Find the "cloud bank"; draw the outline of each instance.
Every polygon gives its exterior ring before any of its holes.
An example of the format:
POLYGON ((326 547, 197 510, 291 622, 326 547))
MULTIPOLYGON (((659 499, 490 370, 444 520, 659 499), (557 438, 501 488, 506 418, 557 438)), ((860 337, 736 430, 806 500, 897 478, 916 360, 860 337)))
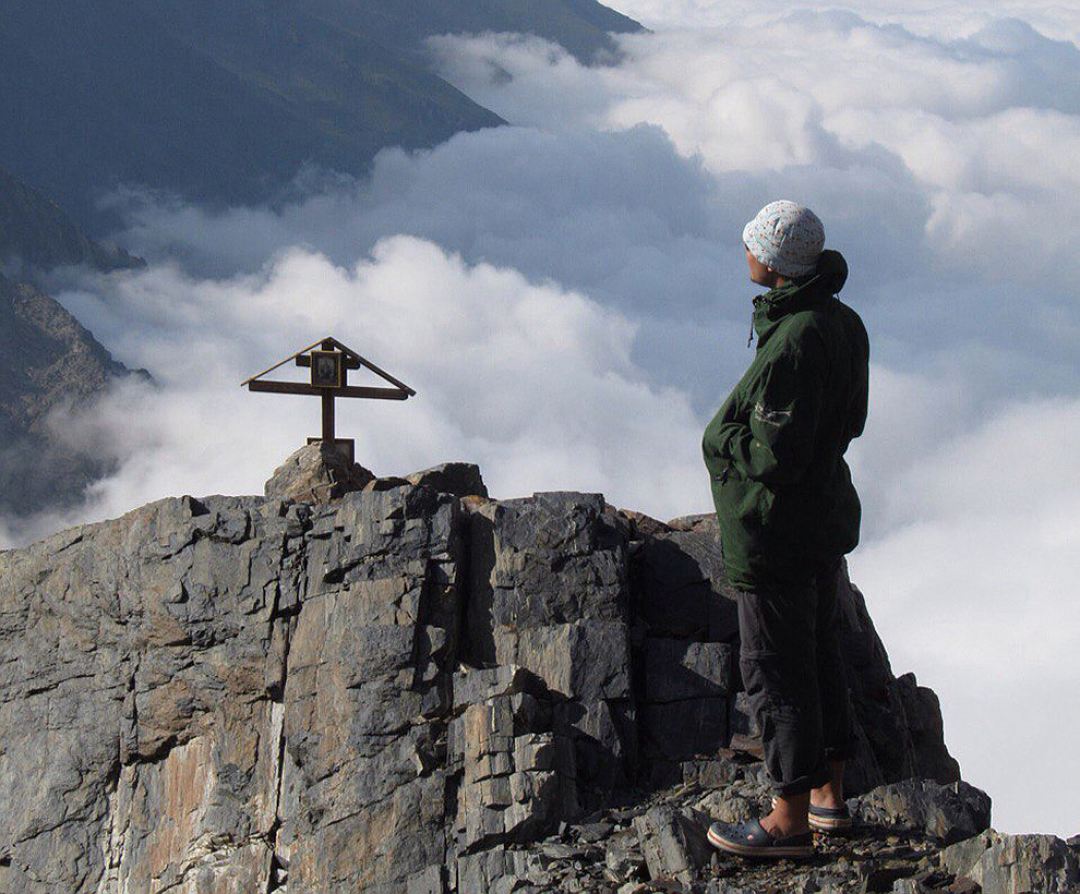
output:
MULTIPOLYGON (((1049 37, 1076 42, 1080 37, 1080 9, 1065 4, 1035 0, 998 0, 992 6, 980 0, 951 0, 945 4, 938 0, 860 0, 857 11, 861 17, 874 22, 902 24, 915 33, 935 39, 963 37, 988 24, 1012 17, 1031 25, 1049 37)), ((818 0, 806 0, 791 2, 751 0, 731 0, 722 4, 709 0, 622 0, 617 4, 620 11, 638 20, 651 29, 664 30, 727 26, 737 24, 752 26, 767 25, 791 11, 825 11, 845 8, 839 5, 818 0)))
POLYGON ((538 489, 582 489, 647 503, 670 515, 699 499, 698 424, 685 393, 654 385, 630 357, 637 325, 618 313, 551 282, 532 282, 516 270, 483 263, 471 265, 430 241, 402 235, 381 239, 367 256, 346 269, 307 249, 286 250, 259 272, 222 279, 194 279, 173 265, 157 265, 133 277, 104 277, 83 290, 64 293, 64 301, 80 318, 93 320, 97 334, 127 363, 153 368, 159 387, 127 385, 85 414, 67 420, 66 438, 113 449, 125 466, 94 490, 92 510, 98 515, 114 515, 154 497, 172 493, 259 492, 270 471, 318 427, 318 404, 310 398, 247 393, 238 386, 243 379, 322 334, 332 333, 414 387, 419 395, 408 402, 342 401, 338 413, 338 430, 357 435, 357 457, 380 474, 402 474, 453 458, 480 461, 492 492, 505 498, 538 489))
POLYGON ((998 20, 969 4, 797 12, 644 0, 621 7, 661 31, 622 39, 627 58, 618 66, 587 69, 550 43, 510 34, 438 39, 430 45, 443 75, 515 126, 457 136, 428 152, 385 151, 362 183, 323 178, 284 207, 212 211, 133 191, 117 198, 129 224, 118 240, 152 260, 149 270, 58 283, 61 298, 122 361, 152 369, 160 390, 125 389, 69 427, 74 436, 120 455, 122 472, 97 488, 83 517, 115 514, 170 492, 257 492, 275 464, 317 427, 314 401, 240 391, 239 380, 329 331, 418 389, 415 402, 343 406, 339 429, 357 436, 358 457, 381 474, 403 473, 454 457, 480 461, 493 494, 503 497, 549 488, 605 491, 610 501, 662 517, 710 509, 697 443, 705 423, 748 362, 749 298, 739 238, 742 223, 771 198, 797 198, 813 206, 853 268, 844 296, 867 320, 873 353, 871 417, 850 456, 865 507, 864 542, 850 559, 899 672, 911 669, 942 695, 948 740, 969 778, 995 796, 995 825, 1006 831, 1076 832, 1080 819, 1060 780, 1080 778, 1080 720, 1068 713, 1080 667, 1076 602, 1065 589, 1077 579, 1080 406, 1080 303, 1076 288, 1080 203, 1074 157, 1080 144, 1080 64, 1075 17, 1055 7, 1008 7, 1017 18, 998 20))

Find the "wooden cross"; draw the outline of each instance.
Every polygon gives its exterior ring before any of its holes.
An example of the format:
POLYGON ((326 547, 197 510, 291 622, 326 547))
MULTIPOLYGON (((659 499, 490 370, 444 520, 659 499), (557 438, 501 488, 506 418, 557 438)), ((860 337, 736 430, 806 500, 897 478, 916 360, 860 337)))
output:
POLYGON ((241 383, 253 392, 262 392, 319 396, 322 403, 322 438, 308 438, 308 443, 322 442, 331 445, 345 453, 350 462, 354 462, 354 442, 350 439, 336 439, 335 434, 335 397, 404 400, 416 394, 414 390, 332 337, 327 337, 317 341, 241 383), (309 383, 268 380, 261 378, 294 359, 297 366, 311 369, 309 383), (352 386, 348 384, 348 372, 364 367, 394 386, 384 387, 352 386))

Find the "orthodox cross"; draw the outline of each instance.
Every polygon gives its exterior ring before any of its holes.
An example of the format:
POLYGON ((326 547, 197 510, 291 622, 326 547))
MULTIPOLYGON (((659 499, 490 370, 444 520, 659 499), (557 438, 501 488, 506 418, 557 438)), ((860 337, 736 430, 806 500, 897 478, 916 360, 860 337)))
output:
POLYGON ((414 390, 332 337, 326 337, 302 349, 241 383, 253 392, 262 392, 319 396, 322 403, 322 438, 308 438, 308 444, 320 442, 331 445, 343 452, 350 462, 354 461, 354 442, 350 439, 336 439, 335 434, 335 397, 404 400, 416 394, 414 390), (294 359, 296 366, 310 369, 309 383, 267 380, 263 377, 294 359), (389 383, 393 387, 352 386, 348 384, 348 372, 364 367, 389 383))

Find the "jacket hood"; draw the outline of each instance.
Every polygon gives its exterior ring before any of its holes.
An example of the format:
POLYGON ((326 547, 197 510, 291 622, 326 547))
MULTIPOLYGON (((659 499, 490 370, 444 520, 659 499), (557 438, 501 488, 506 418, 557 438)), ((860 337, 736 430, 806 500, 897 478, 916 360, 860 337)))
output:
POLYGON ((844 286, 848 273, 846 261, 840 253, 834 250, 825 250, 820 253, 815 272, 808 276, 792 280, 759 296, 754 299, 753 330, 762 344, 777 321, 792 312, 815 305, 823 305, 831 300, 844 286))
POLYGON ((848 276, 848 265, 840 252, 826 248, 819 256, 815 275, 821 278, 821 285, 832 294, 838 294, 842 289, 848 276))

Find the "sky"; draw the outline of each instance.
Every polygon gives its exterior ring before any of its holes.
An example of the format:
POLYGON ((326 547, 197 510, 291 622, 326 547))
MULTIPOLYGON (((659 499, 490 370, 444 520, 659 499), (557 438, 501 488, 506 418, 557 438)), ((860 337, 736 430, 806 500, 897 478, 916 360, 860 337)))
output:
POLYGON ((712 509, 700 449, 701 432, 753 355, 747 344, 752 296, 741 245, 742 226, 765 202, 782 197, 809 204, 825 222, 828 245, 845 253, 852 272, 841 296, 867 321, 872 357, 870 418, 848 455, 864 506, 863 538, 849 562, 898 674, 911 671, 941 697, 947 741, 969 781, 991 792, 995 827, 1006 832, 1080 833, 1080 604, 1070 583, 1080 578, 1080 252, 1080 13, 1053 4, 950 1, 857 5, 625 0, 616 7, 647 24, 653 33, 621 37, 622 61, 589 69, 542 39, 508 34, 433 38, 430 57, 442 75, 511 125, 457 136, 426 152, 383 151, 363 181, 306 171, 289 205, 212 211, 132 187, 111 199, 127 221, 115 239, 151 262, 144 271, 58 274, 52 291, 123 363, 152 371, 157 387, 129 383, 74 418, 57 419, 57 437, 116 456, 121 466, 72 514, 0 521, 0 541, 14 543, 77 521, 114 516, 166 494, 258 493, 276 465, 318 428, 318 406, 311 399, 246 393, 242 379, 329 333, 418 390, 410 402, 342 402, 338 433, 356 438, 358 459, 379 474, 402 474, 452 459, 479 462, 491 493, 500 499, 545 490, 601 491, 614 504, 664 518, 712 509))

